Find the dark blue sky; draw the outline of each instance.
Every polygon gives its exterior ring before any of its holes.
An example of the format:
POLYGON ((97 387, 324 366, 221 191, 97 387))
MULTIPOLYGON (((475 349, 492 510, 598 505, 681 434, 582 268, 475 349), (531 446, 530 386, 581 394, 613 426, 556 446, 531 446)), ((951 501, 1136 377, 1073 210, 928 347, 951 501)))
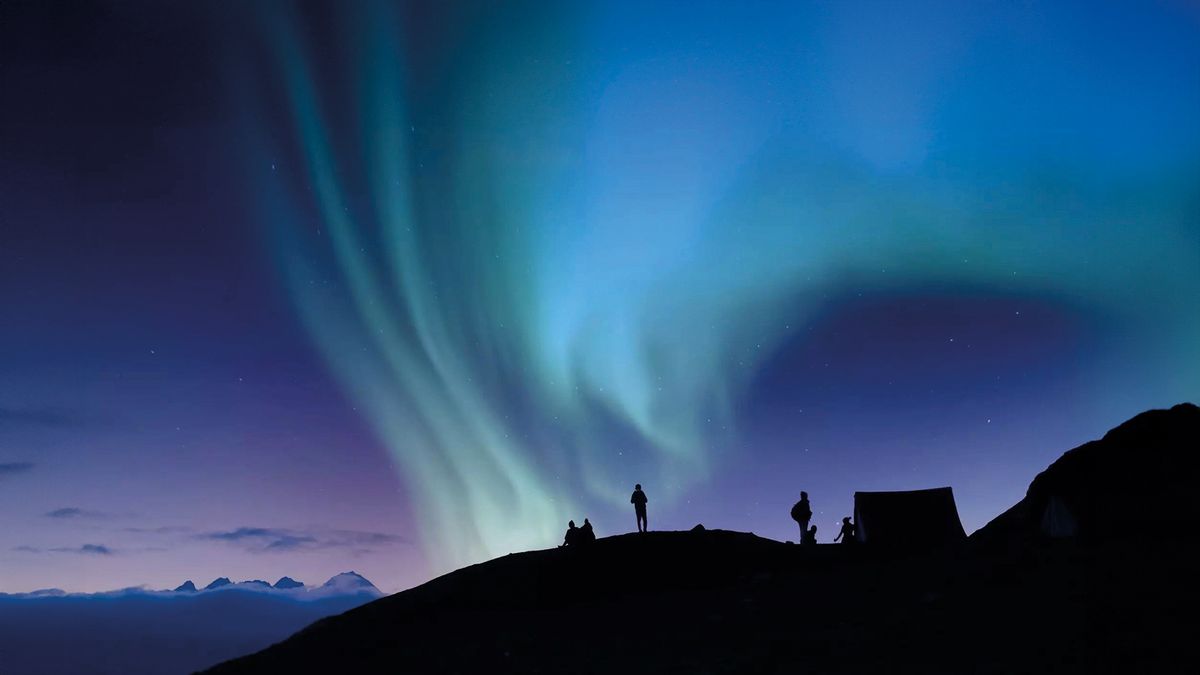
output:
POLYGON ((319 580, 353 567, 389 590, 483 556, 556 543, 566 519, 589 516, 602 534, 629 529, 628 492, 635 481, 646 485, 654 528, 725 527, 790 539, 787 510, 802 488, 811 494, 824 541, 850 507, 853 490, 953 486, 968 531, 1018 500, 1031 477, 1059 454, 1142 410, 1197 398, 1200 362, 1200 15, 1185 3, 981 3, 699 4, 375 3, 168 6, 152 3, 2 6, 0 14, 0 506, 0 592, 56 585, 73 591, 229 577, 319 580))

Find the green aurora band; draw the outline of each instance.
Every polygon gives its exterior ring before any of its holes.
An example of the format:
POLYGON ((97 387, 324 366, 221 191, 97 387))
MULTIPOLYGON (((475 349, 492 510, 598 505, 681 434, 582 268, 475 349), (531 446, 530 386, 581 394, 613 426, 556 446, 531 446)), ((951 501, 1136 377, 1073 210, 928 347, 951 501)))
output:
MULTIPOLYGON (((566 521, 592 508, 624 508, 632 482, 653 484, 656 504, 678 500, 707 479, 737 435, 736 404, 760 365, 837 291, 952 283, 1053 297, 1138 325, 1171 325, 1143 338, 1167 359, 1191 352, 1200 335, 1198 246, 1194 229, 1194 166, 1130 178, 1103 162, 1065 165, 1049 176, 1020 162, 974 164, 950 152, 936 163, 902 130, 878 153, 830 141, 858 108, 843 98, 814 103, 812 74, 795 53, 756 54, 736 35, 699 50, 689 34, 719 33, 720 24, 702 15, 673 42, 629 49, 620 31, 629 8, 481 11, 453 30, 403 31, 404 19, 382 5, 356 3, 331 32, 344 38, 315 48, 298 18, 274 12, 265 26, 292 119, 266 133, 298 161, 264 179, 276 253, 300 316, 337 378, 387 447, 408 487, 432 564, 439 569, 556 542, 566 521)), ((1171 379, 1181 392, 1200 384, 1200 363, 1177 363, 1171 379)), ((760 38, 781 43, 782 27, 760 38)), ((265 157, 290 157, 275 147, 265 157)))

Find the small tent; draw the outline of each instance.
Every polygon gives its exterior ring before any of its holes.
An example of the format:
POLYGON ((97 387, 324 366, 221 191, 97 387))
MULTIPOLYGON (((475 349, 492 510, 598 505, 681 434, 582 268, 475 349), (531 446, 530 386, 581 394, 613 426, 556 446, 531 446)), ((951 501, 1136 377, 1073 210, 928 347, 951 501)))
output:
POLYGON ((933 546, 965 540, 966 536, 959 518, 951 487, 931 489, 889 492, 855 492, 855 510, 856 536, 859 542, 899 546, 933 546))

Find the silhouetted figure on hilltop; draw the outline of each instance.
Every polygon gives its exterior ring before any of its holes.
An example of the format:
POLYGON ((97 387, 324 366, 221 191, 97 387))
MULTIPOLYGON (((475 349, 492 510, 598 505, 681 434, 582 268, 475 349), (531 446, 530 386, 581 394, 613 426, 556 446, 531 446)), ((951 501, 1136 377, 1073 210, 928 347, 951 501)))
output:
POLYGON ((817 526, 813 524, 808 530, 802 531, 801 542, 802 545, 812 545, 816 544, 816 538, 817 526))
POLYGON ((793 520, 797 522, 801 531, 801 542, 803 543, 807 532, 812 514, 807 492, 802 491, 800 499, 792 508, 790 514, 793 520))
POLYGON ((648 499, 643 491, 640 484, 636 484, 634 492, 632 494, 630 502, 634 505, 638 528, 639 533, 648 531, 647 505, 648 499))
POLYGON ((596 539, 593 528, 589 520, 586 517, 584 523, 579 530, 579 539, 580 543, 587 543, 594 542, 596 539))
POLYGON ((856 542, 856 526, 851 521, 851 517, 843 517, 841 529, 834 541, 836 544, 839 540, 844 544, 851 544, 856 542))
POLYGON ((578 544, 580 541, 581 530, 576 525, 573 520, 569 521, 568 529, 565 535, 563 544, 559 546, 570 546, 578 544))

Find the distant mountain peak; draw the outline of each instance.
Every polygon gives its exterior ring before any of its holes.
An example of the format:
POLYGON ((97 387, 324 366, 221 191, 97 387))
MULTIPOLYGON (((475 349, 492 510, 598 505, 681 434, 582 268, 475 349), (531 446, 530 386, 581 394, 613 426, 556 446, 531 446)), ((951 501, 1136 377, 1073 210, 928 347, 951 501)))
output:
MULTIPOLYGON (((286 590, 299 589, 320 590, 337 594, 369 592, 382 595, 381 591, 371 582, 353 570, 335 575, 319 587, 309 587, 289 576, 282 576, 273 584, 260 579, 256 579, 234 582, 228 577, 219 577, 200 590, 206 591, 224 588, 236 588, 249 589, 260 588, 264 590, 286 590)), ((173 590, 177 592, 197 592, 197 587, 190 579, 173 590)))
POLYGON ((353 571, 348 571, 336 575, 324 583, 321 588, 328 589, 335 589, 341 591, 371 591, 377 593, 381 593, 377 587, 364 577, 353 571))
POLYGON ((205 587, 204 590, 211 590, 230 585, 233 582, 227 577, 219 577, 205 587))

